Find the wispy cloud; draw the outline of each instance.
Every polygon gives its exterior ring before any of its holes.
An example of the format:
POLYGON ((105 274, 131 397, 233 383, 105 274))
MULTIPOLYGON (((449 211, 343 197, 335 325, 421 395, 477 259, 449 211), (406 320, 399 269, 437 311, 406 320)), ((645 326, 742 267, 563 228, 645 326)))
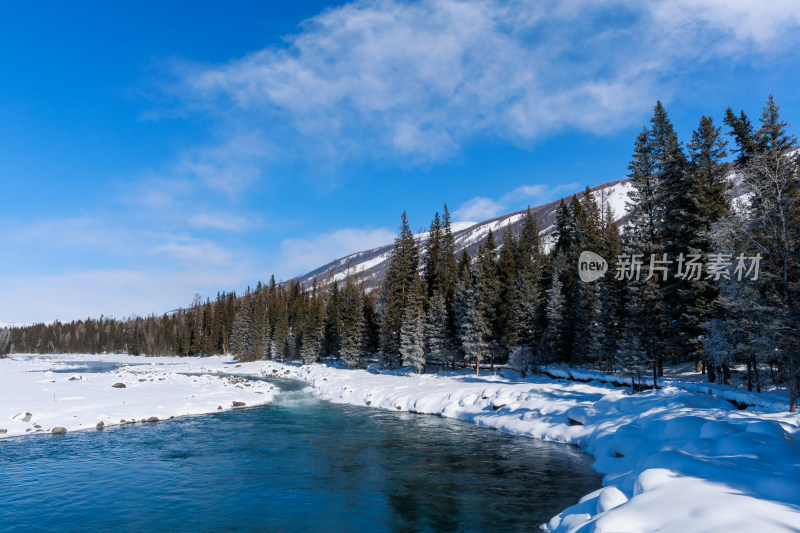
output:
POLYGON ((240 232, 260 225, 260 220, 253 220, 227 213, 226 212, 211 212, 201 213, 193 216, 188 220, 191 226, 198 229, 210 229, 234 232, 240 232))
POLYGON ((290 125, 300 137, 314 139, 314 150, 371 157, 391 155, 434 161, 456 153, 465 141, 487 135, 522 143, 568 129, 599 133, 611 132, 642 119, 657 98, 668 95, 681 76, 690 77, 711 57, 740 60, 756 53, 789 48, 798 43, 798 11, 792 0, 756 3, 745 0, 615 0, 483 1, 425 0, 413 3, 388 0, 354 2, 325 12, 304 22, 299 33, 287 37, 285 47, 271 47, 216 67, 183 68, 183 99, 217 113, 290 125))
POLYGON ((576 182, 554 186, 540 184, 524 185, 519 187, 497 199, 482 197, 475 197, 461 204, 453 213, 453 218, 457 221, 467 221, 480 222, 500 215, 512 210, 524 208, 526 203, 533 206, 554 200, 560 195, 578 191, 579 186, 576 182))
POLYGON ((215 266, 229 264, 234 254, 229 250, 223 248, 215 243, 208 240, 176 236, 152 248, 151 252, 155 254, 165 254, 183 263, 208 265, 215 266))
POLYGON ((360 251, 373 248, 391 243, 397 234, 387 228, 347 228, 328 233, 322 234, 300 239, 287 239, 281 242, 281 250, 279 264, 277 272, 287 278, 302 274, 321 266, 335 259, 360 251))

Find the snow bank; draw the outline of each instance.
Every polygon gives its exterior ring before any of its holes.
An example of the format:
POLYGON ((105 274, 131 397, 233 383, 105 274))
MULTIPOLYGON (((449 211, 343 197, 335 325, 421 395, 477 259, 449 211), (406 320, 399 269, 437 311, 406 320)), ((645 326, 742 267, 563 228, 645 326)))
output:
POLYGON ((544 525, 548 531, 601 531, 610 532, 657 531, 800 531, 800 415, 770 409, 740 411, 723 399, 700 395, 669 385, 663 389, 636 394, 602 383, 561 382, 546 378, 509 379, 493 375, 477 378, 470 375, 415 375, 402 371, 387 373, 342 369, 316 365, 300 367, 298 377, 310 383, 320 396, 334 402, 439 415, 465 420, 510 433, 578 445, 595 456, 595 468, 604 475, 604 488, 591 493, 544 525))
MULTIPOLYGON (((746 391, 729 386, 701 381, 688 381, 684 379, 673 379, 666 377, 660 377, 658 386, 668 386, 695 393, 704 394, 737 403, 742 406, 752 406, 779 411, 788 409, 788 399, 776 395, 746 391)), ((618 385, 631 385, 632 377, 616 374, 608 374, 589 370, 572 368, 553 365, 547 365, 539 369, 552 377, 583 381, 593 381, 618 385)), ((647 385, 652 386, 653 380, 651 376, 642 375, 641 380, 647 385)), ((636 378, 638 384, 640 378, 636 378)))
MULTIPOLYGON (((123 355, 62 355, 50 357, 16 355, 0 361, 0 439, 35 433, 50 433, 55 427, 64 427, 69 431, 94 428, 102 421, 104 427, 156 418, 162 420, 185 415, 204 414, 233 408, 233 402, 240 402, 247 406, 269 403, 278 390, 268 382, 244 380, 224 374, 277 374, 278 368, 263 363, 233 364, 230 358, 219 357, 203 358, 146 358, 123 355), (122 365, 113 371, 104 373, 88 373, 87 361, 113 362, 122 365), (78 362, 68 365, 58 360, 78 362)), ((283 377, 287 369, 281 368, 283 377)))

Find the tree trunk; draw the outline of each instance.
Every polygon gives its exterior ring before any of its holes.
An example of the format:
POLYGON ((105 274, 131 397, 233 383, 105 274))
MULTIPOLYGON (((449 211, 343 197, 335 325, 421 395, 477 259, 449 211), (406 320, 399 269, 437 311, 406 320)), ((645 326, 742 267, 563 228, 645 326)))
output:
POLYGON ((752 365, 750 360, 748 360, 747 363, 748 386, 748 391, 752 393, 753 387, 753 380, 752 369, 752 365))
POLYGON ((697 373, 701 373, 702 371, 702 364, 700 358, 696 358, 695 361, 695 372, 697 373))
POLYGON ((794 370, 794 366, 791 362, 789 365, 789 411, 794 413, 797 409, 797 382, 795 368, 794 370))
POLYGON ((476 360, 476 376, 480 375, 479 374, 479 362, 480 361, 476 360))
POLYGON ((657 361, 658 359, 658 374, 659 378, 664 376, 663 365, 663 356, 659 355, 657 361))
POLYGON ((757 362, 755 355, 755 352, 751 352, 752 364, 754 371, 755 376, 755 380, 756 392, 761 393, 761 389, 760 378, 757 362))
POLYGON ((656 391, 658 388, 657 382, 658 376, 658 363, 660 359, 661 358, 656 358, 655 360, 654 358, 653 371, 653 376, 654 382, 653 386, 656 391))
POLYGON ((706 365, 707 374, 709 383, 715 383, 716 379, 716 373, 714 365, 711 364, 707 362, 706 365))
POLYGON ((731 373, 729 365, 727 363, 723 363, 722 367, 723 373, 723 383, 726 385, 730 386, 731 384, 731 373))

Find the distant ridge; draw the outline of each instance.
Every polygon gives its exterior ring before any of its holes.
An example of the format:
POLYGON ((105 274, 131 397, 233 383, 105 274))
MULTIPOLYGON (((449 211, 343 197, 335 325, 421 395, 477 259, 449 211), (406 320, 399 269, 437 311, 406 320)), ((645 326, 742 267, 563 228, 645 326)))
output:
MULTIPOLYGON (((383 246, 351 254, 334 260, 290 281, 297 281, 303 286, 308 286, 316 279, 320 286, 328 285, 334 281, 341 282, 345 280, 348 274, 355 276, 358 281, 363 282, 368 290, 377 288, 384 278, 394 245, 392 242, 383 246)), ((473 257, 479 247, 485 243, 490 228, 494 234, 496 244, 501 245, 503 237, 509 226, 514 233, 519 233, 526 210, 520 210, 481 222, 456 222, 451 225, 456 247, 456 255, 460 255, 464 249, 473 257)), ((625 207, 631 188, 630 182, 626 179, 602 184, 590 189, 599 204, 603 202, 610 204, 617 225, 623 224, 626 216, 625 207)), ((539 226, 543 244, 547 251, 552 244, 552 238, 548 238, 553 233, 559 199, 530 209, 539 226)), ((418 242, 425 243, 428 237, 427 233, 416 234, 418 242)), ((579 198, 583 197, 583 192, 575 194, 579 198)))

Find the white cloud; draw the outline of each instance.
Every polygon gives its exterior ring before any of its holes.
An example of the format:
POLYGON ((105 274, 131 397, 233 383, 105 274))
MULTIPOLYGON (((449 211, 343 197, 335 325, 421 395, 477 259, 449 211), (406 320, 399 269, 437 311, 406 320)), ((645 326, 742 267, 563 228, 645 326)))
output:
POLYGON ((301 137, 314 139, 314 151, 379 156, 388 154, 434 160, 454 154, 463 142, 485 135, 525 142, 569 128, 603 134, 638 121, 650 111, 655 100, 669 95, 677 77, 695 75, 708 58, 740 60, 751 53, 790 48, 798 44, 800 19, 794 0, 754 2, 747 0, 609 0, 482 1, 426 0, 412 3, 389 0, 361 1, 330 9, 304 22, 299 33, 286 38, 286 46, 268 48, 219 66, 190 69, 183 76, 188 101, 218 111, 291 125, 301 137))
POLYGON ((152 248, 151 252, 155 254, 165 254, 183 263, 217 266, 229 264, 233 257, 233 253, 210 241, 185 237, 174 237, 167 241, 152 248))
POLYGON ((306 238, 288 239, 281 242, 280 262, 276 273, 287 279, 305 273, 321 266, 335 259, 360 251, 377 247, 391 243, 396 236, 395 232, 385 228, 370 229, 356 228, 346 228, 329 233, 321 234, 306 238))
POLYGON ((198 214, 193 216, 189 219, 189 223, 194 227, 200 229, 213 229, 225 231, 238 232, 244 231, 258 225, 259 221, 251 221, 245 218, 222 212, 208 212, 198 214))
POLYGON ((505 208, 503 203, 484 197, 475 197, 462 204, 453 213, 454 220, 459 221, 482 221, 493 218, 502 213, 505 208))
POLYGON ((558 185, 554 187, 542 184, 523 185, 504 195, 498 200, 482 197, 475 197, 463 203, 452 213, 455 221, 473 221, 478 222, 488 220, 510 211, 524 208, 527 204, 533 207, 551 201, 562 194, 576 192, 580 186, 576 183, 558 185))

